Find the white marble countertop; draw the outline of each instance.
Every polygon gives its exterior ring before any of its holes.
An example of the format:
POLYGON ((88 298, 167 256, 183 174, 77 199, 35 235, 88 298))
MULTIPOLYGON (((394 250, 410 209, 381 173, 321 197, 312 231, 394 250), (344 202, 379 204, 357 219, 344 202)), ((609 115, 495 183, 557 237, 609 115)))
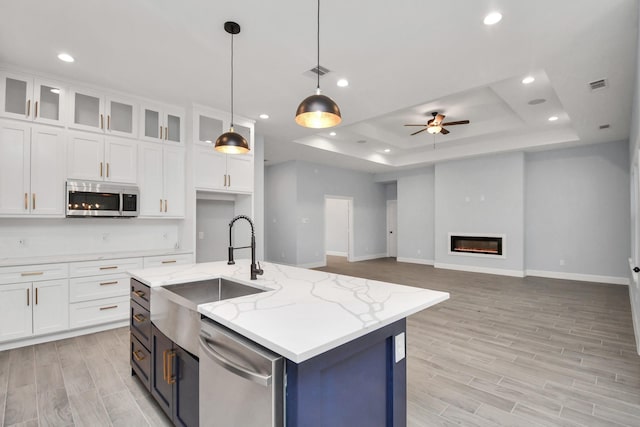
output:
POLYGON ((222 301, 198 305, 198 312, 296 363, 302 362, 431 306, 448 299, 449 293, 281 265, 263 262, 264 275, 253 281, 249 280, 249 260, 237 260, 235 265, 218 262, 173 266, 131 271, 131 276, 152 287, 223 277, 269 291, 222 301))
POLYGON ((48 264, 87 261, 93 261, 113 259, 142 257, 168 255, 191 254, 193 250, 169 249, 162 250, 127 251, 100 253, 68 254, 64 255, 43 256, 12 258, 0 258, 0 267, 19 266, 25 265, 48 264))

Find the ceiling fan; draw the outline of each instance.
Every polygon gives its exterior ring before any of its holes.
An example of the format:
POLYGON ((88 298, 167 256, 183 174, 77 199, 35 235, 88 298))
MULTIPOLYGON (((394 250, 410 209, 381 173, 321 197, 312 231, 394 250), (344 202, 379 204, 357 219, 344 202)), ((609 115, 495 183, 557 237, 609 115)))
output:
POLYGON ((426 123, 428 124, 406 124, 403 126, 421 126, 425 128, 411 134, 411 136, 415 135, 422 132, 426 130, 429 134, 436 134, 441 133, 444 135, 451 133, 443 126, 449 126, 465 124, 469 124, 471 122, 469 120, 465 120, 449 122, 443 123, 445 115, 434 112, 432 114, 433 118, 426 123))

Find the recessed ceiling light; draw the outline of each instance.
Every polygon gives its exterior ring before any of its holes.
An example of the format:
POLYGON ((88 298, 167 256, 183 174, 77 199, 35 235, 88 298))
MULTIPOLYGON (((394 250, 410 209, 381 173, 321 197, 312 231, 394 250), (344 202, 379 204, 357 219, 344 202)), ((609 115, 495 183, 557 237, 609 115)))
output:
POLYGON ((336 136, 337 135, 335 131, 334 133, 333 131, 328 134, 331 136, 336 136))
POLYGON ((56 88, 52 88, 51 87, 50 92, 56 94, 60 94, 60 89, 56 88))
POLYGON ((548 118, 548 121, 557 121, 559 119, 558 116, 552 116, 548 118))
POLYGON ((337 82, 337 86, 342 87, 347 87, 349 84, 348 80, 344 79, 339 79, 337 82))
POLYGON ((529 84, 534 82, 535 80, 535 78, 531 76, 526 76, 522 81, 523 84, 529 84))
POLYGON ((486 15, 486 16, 483 21, 486 26, 494 25, 501 21, 502 17, 502 14, 498 12, 493 12, 486 15))
POLYGON ((70 62, 68 63, 74 62, 74 58, 70 55, 66 53, 61 53, 58 55, 58 59, 65 62, 70 62))
POLYGON ((263 114, 265 113, 259 115, 260 120, 261 119, 268 119, 270 116, 267 114, 263 114))
POLYGON ((209 143, 209 144, 213 142, 210 140, 206 140, 203 142, 208 143, 209 143))
POLYGON ((387 148, 388 149, 384 149, 384 152, 387 153, 391 152, 391 149, 387 148))

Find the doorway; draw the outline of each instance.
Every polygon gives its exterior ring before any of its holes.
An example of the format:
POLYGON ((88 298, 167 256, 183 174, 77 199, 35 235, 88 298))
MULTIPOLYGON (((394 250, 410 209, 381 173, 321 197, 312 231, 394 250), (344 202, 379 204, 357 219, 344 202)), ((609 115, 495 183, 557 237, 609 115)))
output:
POLYGON ((326 264, 326 255, 346 257, 348 261, 352 261, 353 257, 353 198, 337 196, 325 196, 325 237, 324 241, 325 255, 325 266, 326 264))
POLYGON ((397 257, 397 200, 388 200, 387 203, 387 257, 397 257))

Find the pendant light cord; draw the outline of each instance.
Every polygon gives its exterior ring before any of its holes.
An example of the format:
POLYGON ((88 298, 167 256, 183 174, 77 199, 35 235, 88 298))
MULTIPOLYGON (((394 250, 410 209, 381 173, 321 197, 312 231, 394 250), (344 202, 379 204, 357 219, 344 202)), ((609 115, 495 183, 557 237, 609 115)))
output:
POLYGON ((320 0, 317 0, 317 71, 317 89, 319 92, 320 88, 320 0))
POLYGON ((234 36, 235 35, 231 34, 231 117, 230 128, 233 129, 234 113, 234 47, 233 42, 234 36))

